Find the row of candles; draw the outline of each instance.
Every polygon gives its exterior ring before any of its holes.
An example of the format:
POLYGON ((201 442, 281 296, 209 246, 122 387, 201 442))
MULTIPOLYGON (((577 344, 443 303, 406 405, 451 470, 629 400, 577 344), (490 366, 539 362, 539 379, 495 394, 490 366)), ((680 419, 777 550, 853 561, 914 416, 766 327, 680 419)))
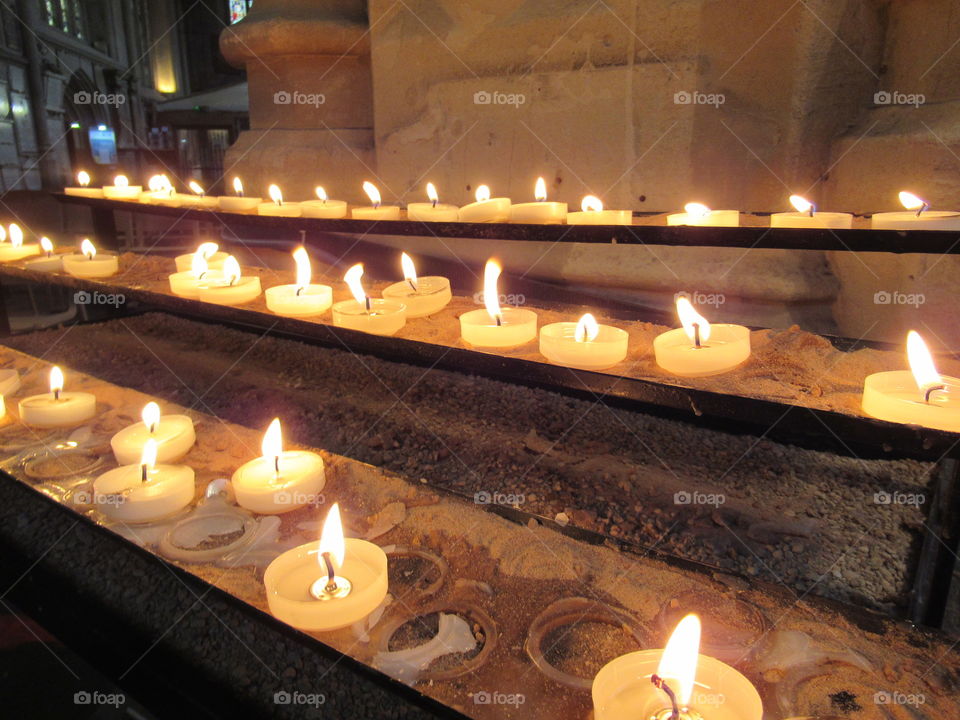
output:
MULTIPOLYGON (((664 720, 699 717, 708 720, 762 720, 762 702, 755 688, 740 672, 714 658, 699 654, 700 622, 696 615, 688 615, 677 626, 665 648, 632 652, 612 660, 596 674, 592 689, 596 720, 623 720, 640 717, 664 720), (694 691, 697 686, 709 689, 709 700, 699 703, 694 691)), ((380 546, 361 539, 345 537, 338 503, 329 509, 318 541, 304 544, 278 555, 265 570, 263 581, 271 614, 296 628, 313 632, 331 632, 363 621, 383 603, 388 591, 388 557, 380 546)), ((140 421, 120 430, 109 441, 118 466, 101 474, 93 482, 93 503, 107 519, 129 525, 164 521, 187 509, 196 493, 194 468, 178 463, 197 442, 192 418, 179 414, 162 415, 159 405, 151 400, 143 409, 140 421)), ((260 456, 244 464, 234 472, 231 481, 237 504, 255 514, 282 514, 310 505, 326 484, 323 457, 310 451, 284 449, 280 419, 273 419, 263 437, 260 456)), ((72 427, 95 417, 97 404, 93 393, 64 391, 64 373, 55 365, 50 372, 50 393, 25 397, 18 406, 21 423, 38 428, 72 427)), ((0 377, 0 389, 8 396, 19 390, 19 376, 14 369, 0 377)))
MULTIPOLYGON (((168 277, 172 293, 185 298, 222 305, 243 305, 265 294, 267 309, 278 315, 313 319, 331 310, 334 326, 381 335, 393 335, 405 326, 407 319, 428 317, 444 309, 453 298, 449 280, 442 276, 418 277, 413 260, 405 253, 400 256, 404 279, 385 287, 380 298, 371 298, 363 287, 363 264, 353 265, 343 277, 354 299, 333 303, 333 287, 312 282, 310 258, 304 248, 295 249, 296 281, 262 290, 259 276, 243 277, 238 261, 208 241, 193 253, 176 257, 177 272, 168 277)), ((538 329, 538 315, 531 309, 500 305, 500 264, 490 259, 485 266, 483 299, 485 308, 462 313, 459 318, 462 341, 471 346, 498 350, 519 348, 539 337, 539 352, 552 363, 583 370, 606 370, 627 359, 629 334, 619 327, 598 323, 590 312, 575 321, 552 323, 538 329)), ((960 432, 960 380, 939 374, 928 348, 918 333, 909 331, 906 346, 910 371, 875 372, 865 379, 862 408, 866 414, 884 420, 960 432)), ((679 377, 705 377, 728 372, 743 364, 751 355, 750 329, 737 324, 711 324, 683 295, 675 301, 681 327, 658 335, 653 342, 655 362, 663 369, 679 377)), ((82 240, 80 253, 57 255, 48 238, 42 238, 39 244, 23 245, 21 229, 12 223, 8 233, 0 227, 0 235, 12 242, 0 242, 0 260, 22 259, 43 250, 43 257, 26 261, 26 268, 65 272, 81 278, 106 278, 119 271, 116 253, 98 253, 90 239, 82 240)))
MULTIPOLYGON (((379 189, 367 180, 362 187, 371 202, 370 206, 349 208, 345 201, 330 199, 322 185, 315 188, 316 200, 297 202, 285 201, 280 187, 272 183, 268 189, 269 199, 245 196, 240 177, 233 178, 234 195, 208 197, 200 184, 191 179, 188 193, 177 192, 167 176, 158 174, 150 178, 146 192, 140 185, 130 185, 125 174, 116 175, 112 185, 91 188, 89 174, 82 170, 78 175, 78 186, 64 188, 67 195, 129 201, 177 207, 257 214, 267 216, 337 219, 349 216, 355 219, 396 221, 401 219, 400 206, 383 204, 379 189)), ((542 177, 535 182, 534 202, 514 203, 507 197, 492 197, 489 186, 481 185, 476 190, 474 202, 462 207, 439 202, 439 195, 433 182, 426 185, 427 202, 408 203, 406 219, 425 222, 514 223, 587 225, 632 225, 632 211, 604 209, 602 200, 592 195, 583 197, 580 212, 569 212, 567 203, 547 200, 546 183, 542 177)), ((927 202, 911 192, 901 191, 898 197, 905 210, 873 214, 871 228, 893 230, 960 230, 960 211, 933 211, 927 202)), ((854 215, 841 212, 820 212, 813 203, 797 194, 788 198, 796 211, 775 213, 770 216, 771 228, 850 229, 854 215)), ((686 203, 683 212, 667 215, 667 225, 739 227, 741 213, 736 210, 714 210, 701 203, 686 203)))

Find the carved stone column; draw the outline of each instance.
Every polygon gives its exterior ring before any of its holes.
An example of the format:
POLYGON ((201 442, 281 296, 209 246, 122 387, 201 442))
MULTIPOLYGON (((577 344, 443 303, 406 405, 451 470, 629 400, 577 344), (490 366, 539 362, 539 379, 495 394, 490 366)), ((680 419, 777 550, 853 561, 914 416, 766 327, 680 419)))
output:
POLYGON ((224 180, 228 187, 232 176, 240 175, 249 193, 266 196, 268 184, 278 183, 289 200, 307 199, 315 185, 323 184, 334 197, 360 201, 362 194, 361 185, 364 179, 373 179, 375 168, 369 34, 364 0, 257 0, 247 18, 221 32, 220 49, 230 63, 247 69, 251 126, 226 153, 224 180))

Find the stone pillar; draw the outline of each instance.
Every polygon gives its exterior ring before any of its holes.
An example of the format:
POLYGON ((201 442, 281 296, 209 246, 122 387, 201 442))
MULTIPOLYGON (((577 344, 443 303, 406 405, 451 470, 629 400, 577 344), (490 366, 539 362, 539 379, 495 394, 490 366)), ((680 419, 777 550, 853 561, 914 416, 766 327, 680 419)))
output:
POLYGON ((248 16, 238 24, 225 28, 220 37, 221 51, 230 63, 246 68, 249 87, 251 126, 226 153, 224 183, 228 188, 233 176, 240 175, 249 194, 266 195, 268 184, 277 182, 290 200, 309 199, 315 185, 324 184, 332 196, 353 201, 362 200, 362 180, 375 178, 372 90, 369 37, 364 0, 257 0, 248 16))

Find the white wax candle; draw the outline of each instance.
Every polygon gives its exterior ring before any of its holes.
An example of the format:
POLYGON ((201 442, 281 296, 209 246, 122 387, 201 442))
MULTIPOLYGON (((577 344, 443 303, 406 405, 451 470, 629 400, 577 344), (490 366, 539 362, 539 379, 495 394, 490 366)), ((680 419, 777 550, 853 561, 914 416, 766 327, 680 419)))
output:
POLYGON ((569 225, 632 225, 632 212, 628 210, 601 210, 599 211, 589 211, 571 212, 567 214, 566 221, 569 225))
POLYGON ((114 185, 112 186, 104 186, 102 189, 103 197, 114 200, 123 200, 127 201, 138 200, 142 190, 142 186, 122 185, 114 185))
POLYGON ((461 222, 480 223, 504 223, 509 222, 511 213, 511 200, 507 198, 493 198, 471 203, 460 208, 457 219, 461 222))
POLYGON ((217 197, 213 197, 186 193, 177 193, 174 199, 177 203, 179 207, 190 209, 217 209, 219 206, 219 201, 217 197))
POLYGON ((72 276, 91 279, 108 277, 118 273, 118 256, 113 253, 98 252, 89 239, 84 239, 81 245, 81 253, 62 256, 63 269, 72 276))
POLYGON ((412 221, 433 222, 453 222, 458 220, 459 216, 459 209, 456 205, 438 203, 434 204, 430 202, 416 202, 407 204, 407 218, 412 221))
POLYGON ((553 363, 564 366, 590 370, 600 370, 610 368, 625 359, 628 348, 628 333, 622 329, 607 325, 598 325, 589 315, 591 323, 585 323, 583 318, 580 322, 564 322, 549 324, 540 329, 540 353, 553 363))
POLYGON ((303 217, 326 219, 338 219, 346 217, 348 207, 345 201, 333 199, 329 199, 325 201, 317 200, 304 201, 300 203, 303 217))
POLYGON ((852 225, 853 215, 848 213, 834 212, 818 212, 811 215, 805 212, 789 212, 775 213, 770 216, 770 226, 776 228, 810 228, 833 229, 850 229, 852 225))
POLYGON ((164 519, 177 513, 192 502, 195 494, 195 472, 186 466, 160 464, 147 468, 145 481, 142 465, 138 463, 117 468, 100 475, 94 482, 94 502, 98 510, 112 520, 127 523, 147 523, 164 519))
POLYGON ((104 198, 104 192, 102 188, 81 187, 65 187, 64 190, 65 195, 89 198, 104 198))
POLYGON ((912 373, 906 370, 875 373, 865 379, 862 401, 863 412, 873 417, 891 422, 915 425, 952 432, 960 432, 960 379, 947 376, 940 378, 944 389, 931 392, 929 400, 925 400, 923 391, 919 389, 912 373))
POLYGON ((381 206, 357 207, 351 209, 351 218, 356 219, 386 221, 400 220, 400 206, 382 205, 381 206))
POLYGON ((263 198, 257 197, 220 196, 217 199, 218 209, 224 212, 243 213, 255 212, 260 205, 263 204, 263 198))
POLYGON ((168 278, 172 294, 191 299, 199 299, 201 285, 220 282, 224 280, 222 272, 214 270, 209 270, 199 275, 192 271, 180 272, 171 274, 168 278))
POLYGON ((19 401, 19 415, 22 422, 28 426, 44 428, 72 427, 92 418, 96 413, 96 399, 93 394, 81 392, 60 392, 57 398, 52 392, 27 397, 19 401))
POLYGON ((0 243, 0 262, 9 262, 23 259, 40 253, 40 245, 37 243, 26 243, 19 245, 14 245, 10 243, 0 243))
POLYGON ((313 284, 302 286, 292 284, 270 287, 265 292, 266 305, 269 310, 279 315, 294 317, 308 317, 322 314, 332 306, 332 287, 320 284, 313 284))
POLYGON ((146 442, 151 439, 155 441, 157 450, 156 461, 160 463, 172 463, 186 455, 193 446, 196 440, 193 420, 187 415, 162 415, 159 420, 149 426, 144 421, 133 424, 116 433, 111 439, 111 445, 118 465, 133 465, 140 461, 146 442))
POLYGON ((261 216, 284 217, 301 217, 301 205, 297 202, 285 202, 281 205, 271 202, 262 203, 257 206, 257 213, 261 216))
POLYGON ((559 202, 537 201, 539 202, 513 204, 510 209, 510 222, 515 223, 546 224, 563 224, 567 217, 568 204, 559 202))
POLYGON ((535 339, 537 334, 537 315, 533 311, 512 307, 501 308, 500 323, 485 309, 470 311, 460 316, 461 336, 466 343, 477 347, 507 348, 519 346, 535 339))
POLYGON ((685 212, 667 215, 667 226, 678 226, 682 225, 693 226, 736 227, 740 226, 740 213, 736 210, 713 210, 699 203, 688 203, 685 207, 685 212))
POLYGON ((380 335, 393 335, 405 326, 406 320, 406 306, 402 303, 392 300, 369 298, 365 301, 347 300, 336 303, 332 306, 333 321, 335 326, 380 335))
POLYGON ((924 210, 919 216, 913 211, 903 211, 876 213, 871 217, 871 227, 875 229, 896 230, 935 230, 960 231, 960 212, 950 211, 938 211, 924 210))
POLYGON ((710 339, 703 342, 699 348, 692 342, 685 329, 680 328, 663 333, 655 338, 654 347, 656 362, 662 368, 675 375, 687 377, 703 377, 722 373, 733 369, 748 359, 751 353, 749 329, 743 326, 728 324, 710 324, 710 339))
POLYGON ((234 257, 230 256, 224 262, 221 279, 214 279, 199 285, 198 290, 198 299, 203 302, 207 302, 220 305, 237 305, 249 302, 257 298, 261 293, 261 285, 259 276, 247 277, 242 277, 240 267, 234 257))
POLYGON ((35 259, 27 260, 24 265, 26 269, 45 272, 58 272, 63 270, 62 257, 54 253, 52 242, 46 237, 42 237, 40 243, 42 256, 35 259))
POLYGON ((387 286, 382 293, 385 299, 397 301, 406 306, 406 318, 417 318, 429 316, 441 310, 448 305, 452 298, 449 279, 441 276, 416 277, 415 288, 407 279, 387 286))

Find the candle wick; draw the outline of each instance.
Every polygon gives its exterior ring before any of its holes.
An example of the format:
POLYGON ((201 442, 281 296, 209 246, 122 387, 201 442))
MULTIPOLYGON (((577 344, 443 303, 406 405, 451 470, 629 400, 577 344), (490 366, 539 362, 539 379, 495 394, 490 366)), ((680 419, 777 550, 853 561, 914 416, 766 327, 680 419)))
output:
POLYGON ((278 482, 280 478, 279 462, 280 456, 275 454, 274 458, 275 478, 278 482))
POLYGON ((329 594, 335 593, 338 589, 336 582, 335 573, 331 557, 329 552, 325 552, 321 554, 327 571, 328 580, 324 590, 329 594))
POLYGON ((701 342, 700 335, 700 327, 699 323, 694 323, 692 324, 694 331, 694 338, 695 348, 702 348, 701 342))
POLYGON ((816 209, 814 204, 811 204, 808 213, 809 211, 809 217, 813 218, 815 213, 815 209, 816 209))
POLYGON ((496 322, 498 327, 502 326, 502 317, 499 313, 496 317, 496 322))
POLYGON ((432 199, 432 207, 435 208, 438 202, 438 199, 434 199, 433 201, 432 199))
POLYGON ((145 463, 141 465, 141 482, 143 483, 147 482, 148 476, 148 465, 145 463))
POLYGON ((939 390, 946 390, 946 385, 932 385, 925 389, 924 394, 924 402, 929 404, 932 393, 939 390))
POLYGON ((366 311, 369 312, 371 311, 371 299, 369 296, 365 296, 365 303, 366 311))
POLYGON ((305 289, 305 286, 300 286, 297 288, 296 295, 297 297, 298 295, 298 298, 305 289))
POLYGON ((239 191, 238 192, 238 197, 242 198, 243 196, 243 191, 241 190, 239 191))
POLYGON ((680 720, 680 709, 678 705, 675 693, 673 691, 659 675, 653 674, 651 677, 651 681, 653 685, 664 692, 670 700, 672 708, 672 713, 669 720, 680 720))
POLYGON ((419 291, 417 285, 412 278, 408 278, 407 280, 410 285, 414 291, 415 292, 419 291))
POLYGON ((929 204, 925 202, 923 202, 917 211, 916 213, 916 217, 920 217, 921 213, 928 209, 929 208, 929 204))
POLYGON ((61 389, 55 389, 53 392, 55 401, 59 401, 60 399, 61 389))
POLYGON ((155 431, 156 427, 156 423, 151 423, 149 431, 152 435, 155 431))

